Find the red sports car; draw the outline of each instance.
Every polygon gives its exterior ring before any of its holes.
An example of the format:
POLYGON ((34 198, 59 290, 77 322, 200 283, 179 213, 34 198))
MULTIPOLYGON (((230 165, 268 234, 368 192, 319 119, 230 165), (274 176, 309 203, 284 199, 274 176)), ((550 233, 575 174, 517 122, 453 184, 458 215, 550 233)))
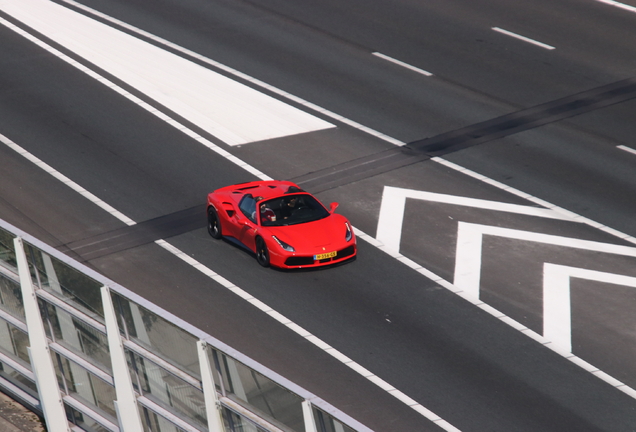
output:
POLYGON ((223 237, 238 242, 254 253, 259 264, 265 267, 294 268, 316 267, 337 263, 353 258, 357 254, 356 240, 351 224, 344 216, 334 213, 338 203, 332 203, 328 211, 315 197, 288 181, 256 181, 224 187, 208 194, 208 232, 214 238, 219 239, 223 237))

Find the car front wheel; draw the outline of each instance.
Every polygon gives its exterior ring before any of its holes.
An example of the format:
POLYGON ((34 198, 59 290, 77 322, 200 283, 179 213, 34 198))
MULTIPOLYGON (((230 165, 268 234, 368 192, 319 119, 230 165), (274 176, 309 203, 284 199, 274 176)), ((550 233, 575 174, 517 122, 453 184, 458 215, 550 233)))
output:
POLYGON ((208 232, 212 238, 218 239, 222 238, 221 224, 218 215, 216 211, 212 206, 208 210, 208 232))
POLYGON ((264 240, 260 236, 256 240, 256 256, 257 262, 262 266, 267 268, 270 264, 270 259, 268 250, 264 240))

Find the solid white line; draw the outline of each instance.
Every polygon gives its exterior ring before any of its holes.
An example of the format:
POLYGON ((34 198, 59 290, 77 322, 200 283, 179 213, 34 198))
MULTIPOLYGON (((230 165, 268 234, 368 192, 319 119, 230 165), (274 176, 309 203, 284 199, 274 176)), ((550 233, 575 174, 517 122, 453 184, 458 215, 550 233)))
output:
POLYGON ((0 133, 0 141, 19 154, 35 164, 37 166, 89 200, 101 208, 129 226, 135 225, 137 223, 109 205, 99 198, 65 176, 50 166, 0 133))
MULTIPOLYGON (((448 432, 462 432, 456 428, 379 377, 373 374, 365 368, 331 346, 248 293, 211 269, 164 240, 155 240, 156 244, 232 292, 275 320, 347 366, 387 392, 401 402, 408 401, 407 405, 448 432)), ((108 212, 114 215, 130 226, 137 223, 101 200, 21 147, 2 135, 0 135, 0 141, 77 192, 108 212)), ((358 230, 356 230, 362 236, 366 236, 358 230)))
POLYGON ((617 148, 631 153, 636 154, 636 149, 631 148, 623 145, 618 145, 617 148))
POLYGON ((623 9, 632 12, 636 13, 636 7, 619 2, 612 0, 596 0, 599 2, 603 3, 623 9))
POLYGON ((524 41, 549 50, 554 50, 555 47, 548 45, 526 37, 520 35, 497 27, 492 27, 492 30, 496 31, 503 34, 507 35, 520 40, 524 41))
POLYGON ((401 61, 388 56, 378 52, 373 52, 372 55, 376 56, 383 59, 398 65, 416 72, 422 74, 426 76, 432 76, 433 74, 425 70, 416 67, 401 61))
POLYGON ((487 177, 449 161, 439 157, 433 157, 431 160, 493 186, 528 200, 544 207, 549 208, 556 212, 569 216, 574 221, 583 223, 634 244, 636 244, 636 238, 627 234, 592 220, 533 196, 519 190, 487 177))
MULTIPOLYGON (((461 432, 459 430, 443 419, 365 368, 300 326, 268 306, 228 280, 164 240, 157 240, 155 243, 198 270, 235 294, 248 302, 306 340, 344 364, 397 399, 403 402, 408 401, 407 405, 448 432, 461 432)), ((357 229, 356 234, 361 232, 357 229)))

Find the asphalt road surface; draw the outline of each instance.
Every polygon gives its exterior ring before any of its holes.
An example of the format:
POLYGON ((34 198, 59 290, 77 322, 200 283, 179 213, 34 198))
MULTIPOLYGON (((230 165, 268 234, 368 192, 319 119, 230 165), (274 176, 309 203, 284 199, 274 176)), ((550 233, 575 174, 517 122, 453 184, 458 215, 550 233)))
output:
POLYGON ((636 4, 584 0, 534 1, 329 1, 105 0, 55 1, 48 28, 44 0, 0 1, 0 217, 84 263, 295 382, 375 431, 636 431, 636 317, 636 199, 636 4), (359 232, 357 261, 318 271, 286 272, 260 268, 252 255, 226 241, 213 241, 205 230, 205 196, 221 186, 268 177, 296 181, 327 204, 335 200, 359 232), (395 388, 389 392, 153 242, 161 238, 230 281, 395 388))

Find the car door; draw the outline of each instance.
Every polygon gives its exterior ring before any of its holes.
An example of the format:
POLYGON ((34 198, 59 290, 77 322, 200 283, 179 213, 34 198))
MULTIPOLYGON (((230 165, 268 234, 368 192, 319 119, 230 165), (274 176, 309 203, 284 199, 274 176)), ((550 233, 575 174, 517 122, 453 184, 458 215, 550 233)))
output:
POLYGON ((251 194, 245 194, 239 202, 239 211, 235 212, 234 217, 235 218, 234 222, 231 226, 232 236, 234 237, 254 252, 255 248, 255 238, 258 232, 257 212, 256 211, 256 201, 251 194))

